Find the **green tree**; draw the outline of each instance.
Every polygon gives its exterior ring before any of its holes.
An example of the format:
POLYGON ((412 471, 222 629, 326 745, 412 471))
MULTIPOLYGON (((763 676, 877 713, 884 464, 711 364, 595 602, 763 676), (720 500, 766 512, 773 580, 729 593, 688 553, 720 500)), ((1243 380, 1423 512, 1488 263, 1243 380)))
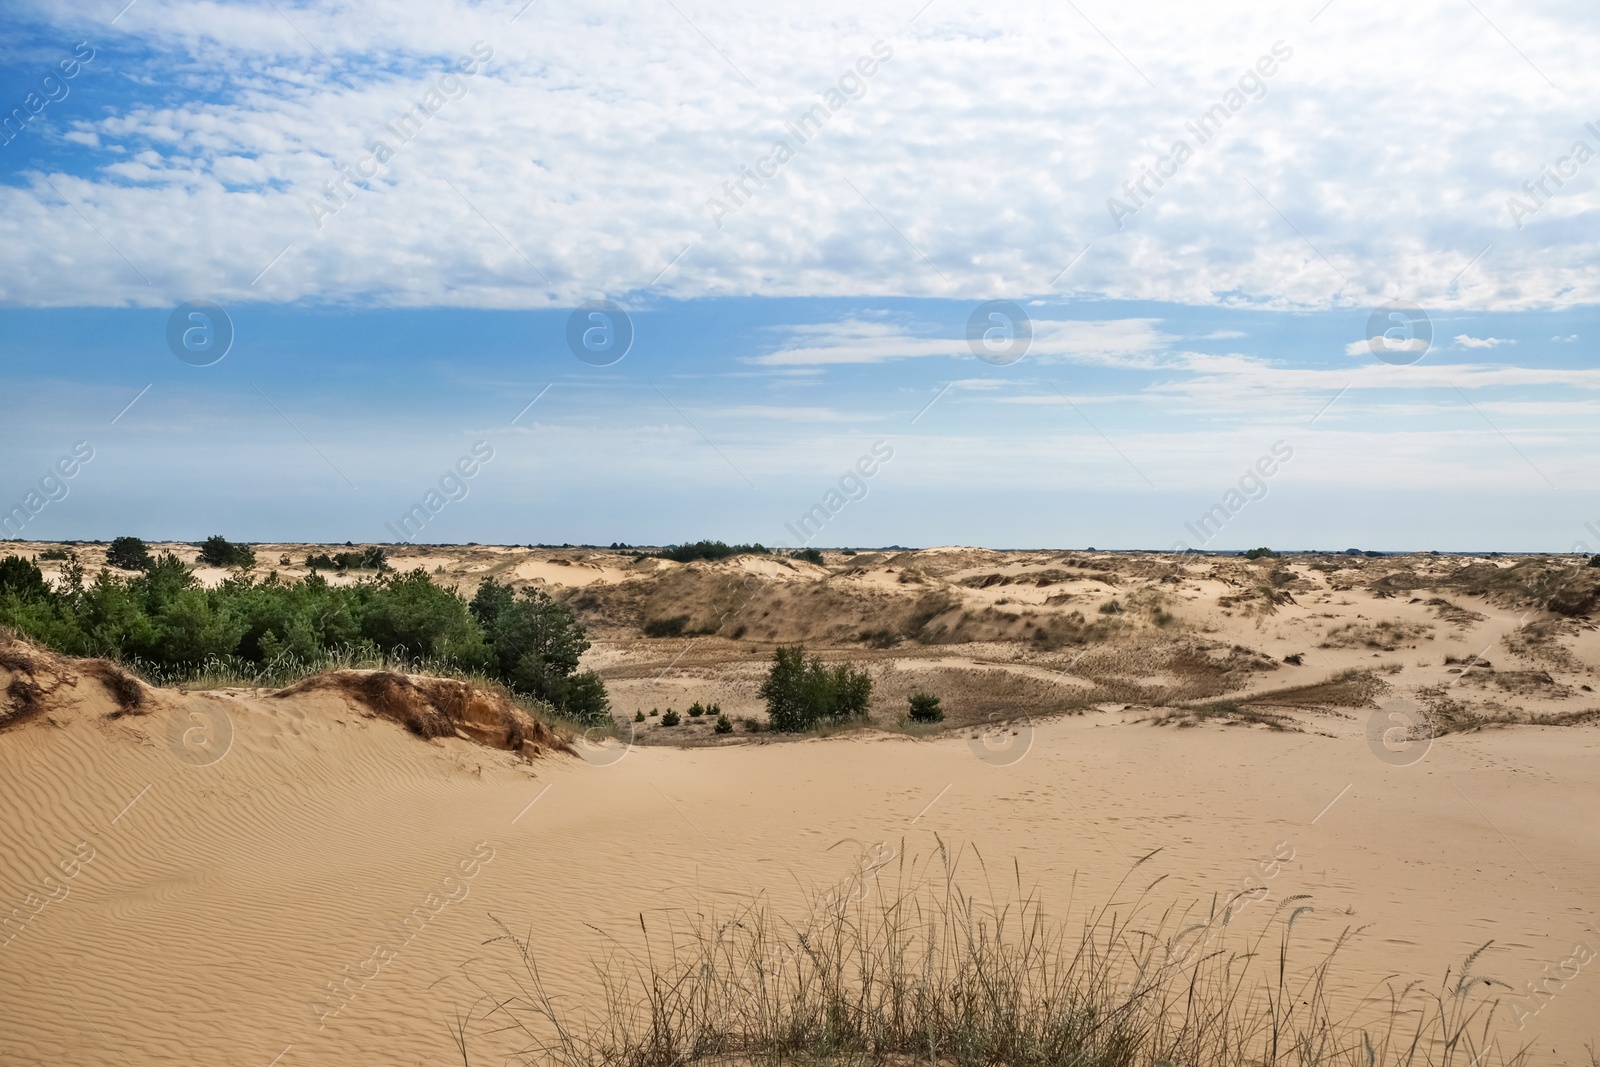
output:
POLYGON ((922 723, 935 723, 943 721, 945 716, 940 704, 939 696, 918 692, 909 697, 909 717, 913 722, 922 723))
POLYGON ((803 645, 776 648, 772 665, 760 689, 773 729, 789 732, 811 729, 827 721, 865 717, 870 702, 872 683, 867 671, 840 664, 830 669, 817 656, 807 660, 803 645))
POLYGON ((34 562, 17 555, 9 555, 0 560, 0 594, 11 593, 24 600, 42 600, 50 597, 51 591, 43 576, 42 572, 34 562))
POLYGON ((255 565, 255 556, 253 551, 248 545, 232 543, 220 535, 213 535, 201 544, 198 558, 200 563, 211 566, 249 568, 255 565))
POLYGON ((108 565, 123 570, 143 571, 153 563, 146 543, 138 537, 124 536, 113 539, 107 551, 106 560, 108 565))
POLYGON ((485 577, 471 603, 471 611, 486 632, 498 676, 513 688, 544 700, 570 716, 600 716, 609 710, 602 681, 592 674, 573 679, 583 652, 590 647, 585 630, 569 607, 555 601, 541 590, 526 587, 519 598, 509 586, 485 577))

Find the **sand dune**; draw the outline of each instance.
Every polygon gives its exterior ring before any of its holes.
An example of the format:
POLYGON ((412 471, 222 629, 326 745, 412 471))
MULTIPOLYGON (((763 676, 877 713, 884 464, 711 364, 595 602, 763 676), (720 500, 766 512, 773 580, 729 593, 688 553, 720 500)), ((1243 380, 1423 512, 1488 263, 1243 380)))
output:
MULTIPOLYGON (((941 840, 973 843, 1000 869, 1016 860, 1059 915, 1102 902, 1133 860, 1159 848, 1139 873, 1175 902, 1231 891, 1275 848, 1294 853, 1268 887, 1272 901, 1307 892, 1316 910, 1300 921, 1310 951, 1350 926, 1365 927, 1335 970, 1349 1004, 1394 978, 1434 984, 1448 966, 1493 939, 1475 969, 1521 989, 1584 944, 1600 948, 1600 832, 1599 731, 1532 727, 1438 738, 1419 762, 1400 767, 1374 757, 1359 718, 1331 718, 1314 734, 1210 726, 1176 732, 1109 711, 1020 725, 1000 749, 962 733, 923 742, 871 732, 794 744, 742 740, 731 748, 588 748, 531 759, 450 736, 426 741, 333 690, 276 699, 265 692, 149 693, 143 713, 122 715, 102 684, 84 675, 52 696, 44 710, 0 733, 0 882, 11 917, 0 957, 6 993, 0 1063, 396 1064, 458 1062, 446 1023, 478 995, 516 970, 494 920, 530 935, 551 988, 573 998, 593 997, 591 964, 611 942, 638 945, 641 914, 652 928, 764 895, 782 910, 849 872, 859 850, 883 841, 898 853, 928 853, 941 840)), ((1509 1010, 1496 1017, 1502 1047, 1531 1042, 1537 1063, 1584 1063, 1583 1044, 1594 1039, 1600 975, 1585 966, 1519 1028, 1509 1010)), ((480 1034, 481 1062, 501 1062, 492 1035, 480 1034)))

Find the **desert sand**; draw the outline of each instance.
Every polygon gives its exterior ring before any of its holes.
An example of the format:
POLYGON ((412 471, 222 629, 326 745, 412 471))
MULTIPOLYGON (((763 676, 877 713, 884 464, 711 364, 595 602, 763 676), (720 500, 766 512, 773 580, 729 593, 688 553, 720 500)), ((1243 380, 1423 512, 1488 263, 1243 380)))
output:
MULTIPOLYGON (((131 712, 94 672, 61 660, 50 670, 0 669, 0 690, 33 676, 60 686, 0 734, 0 981, 0 1063, 459 1064, 450 1028, 520 969, 501 932, 528 935, 548 986, 576 1006, 595 1000, 594 962, 617 946, 661 945, 689 917, 764 898, 781 914, 851 874, 861 852, 878 847, 906 857, 973 845, 988 867, 1037 885, 1051 914, 1068 919, 1155 882, 1159 903, 1207 902, 1241 887, 1264 857, 1289 855, 1244 924, 1299 893, 1313 909, 1296 924, 1308 961, 1357 928, 1333 972, 1349 1010, 1416 979, 1429 988, 1487 941, 1472 970, 1507 984, 1492 1036, 1506 1052, 1528 1045, 1534 1064, 1584 1063, 1599 1035, 1600 971, 1589 963, 1538 1000, 1525 994, 1583 945, 1600 950, 1600 735, 1590 681, 1600 660, 1586 610, 1533 613, 1505 591, 1426 590, 1421 571, 1478 565, 1506 571, 1518 561, 1369 560, 1322 572, 1308 565, 1073 556, 950 552, 681 567, 597 552, 486 549, 429 551, 464 583, 489 570, 552 586, 583 610, 622 726, 620 741, 582 737, 501 749, 492 731, 424 739, 342 690, 146 690, 131 712), (719 699, 732 715, 758 716, 754 689, 772 641, 803 637, 826 656, 870 663, 879 681, 878 725, 805 740, 628 722, 634 708, 719 699), (899 730, 890 703, 929 683, 947 694, 949 730, 899 730), (1460 726, 1444 736, 1372 738, 1371 721, 1395 708, 1427 707, 1460 726), (1071 610, 1114 625, 1080 643, 1024 635, 1071 610), (730 577, 761 579, 735 611, 745 633, 710 627, 730 577), (639 624, 680 610, 693 618, 680 638, 642 638, 639 624), (907 619, 930 594, 956 598, 909 637, 907 619)), ((475 1028, 474 1062, 505 1063, 514 1037, 475 1028)))

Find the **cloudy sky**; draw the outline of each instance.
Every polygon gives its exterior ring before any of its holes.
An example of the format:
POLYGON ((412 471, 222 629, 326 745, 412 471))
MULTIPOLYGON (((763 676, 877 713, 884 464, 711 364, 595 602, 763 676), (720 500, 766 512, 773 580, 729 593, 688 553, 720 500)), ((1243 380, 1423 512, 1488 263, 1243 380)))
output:
POLYGON ((633 3, 99 0, 68 6, 9 0, 0 24, 0 511, 10 536, 386 540, 410 513, 421 541, 662 543, 712 536, 772 544, 1512 549, 1599 551, 1600 335, 1600 85, 1592 75, 1600 28, 1593 4, 1447 0, 1436 3, 1168 4, 752 4, 672 0, 633 3), (427 495, 475 446, 493 455, 445 497, 427 495), (76 447, 94 453, 69 479, 49 474, 76 447))

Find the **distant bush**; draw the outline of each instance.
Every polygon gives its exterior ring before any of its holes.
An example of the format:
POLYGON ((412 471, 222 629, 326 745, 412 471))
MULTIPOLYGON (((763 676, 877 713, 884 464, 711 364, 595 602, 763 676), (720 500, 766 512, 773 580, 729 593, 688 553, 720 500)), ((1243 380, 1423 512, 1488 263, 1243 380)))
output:
POLYGON ((374 546, 359 552, 342 552, 331 555, 325 554, 308 555, 304 563, 310 570, 328 569, 342 571, 354 569, 359 570, 375 570, 381 572, 389 569, 386 552, 382 547, 374 546))
POLYGON ((107 549, 106 560, 108 565, 122 570, 139 571, 147 569, 153 562, 146 544, 142 539, 130 536, 116 537, 107 549))
POLYGON ((716 720, 714 730, 716 734, 727 734, 733 732, 733 724, 725 714, 719 714, 716 720))
POLYGON ((637 710, 633 721, 637 723, 646 721, 646 716, 642 710, 637 710))
POLYGON ((1117 614, 1123 611, 1122 607, 1116 599, 1112 599, 1100 605, 1098 611, 1103 614, 1117 614))
POLYGON ((678 725, 681 721, 680 717, 676 711, 669 708, 665 715, 661 717, 661 726, 666 727, 672 727, 678 725))
POLYGON ((768 554, 768 549, 760 544, 728 545, 720 541, 704 540, 692 543, 670 546, 655 554, 656 557, 683 563, 705 560, 718 560, 738 555, 755 554, 768 554))
POLYGON ((824 564, 824 558, 821 552, 817 549, 808 547, 797 551, 793 554, 795 558, 820 565, 824 564))
POLYGON ((909 696, 909 717, 913 722, 922 723, 935 723, 943 721, 945 716, 940 704, 940 697, 920 692, 909 696))
POLYGON ((694 702, 688 710, 688 715, 692 718, 699 718, 706 714, 706 709, 698 702, 694 702))
POLYGON ((686 614, 667 618, 659 618, 647 620, 642 628, 646 637, 678 637, 682 636, 690 620, 690 616, 686 614))
POLYGON ((199 562, 206 565, 220 567, 236 567, 247 570, 255 565, 255 556, 253 551, 248 545, 232 543, 220 535, 213 535, 200 545, 199 562))
POLYGON ((1260 547, 1248 550, 1243 553, 1244 559, 1253 560, 1263 558, 1276 559, 1281 558, 1281 554, 1267 547, 1260 547))
POLYGON ((761 686, 760 694, 765 701, 773 729, 788 732, 808 730, 826 722, 866 717, 873 683, 866 671, 841 664, 829 669, 817 656, 806 660, 804 646, 777 648, 768 676, 761 686))
MULTIPOLYGON (((1600 567, 1600 553, 1590 558, 1587 565, 1590 567, 1600 567)), ((44 558, 51 558, 47 556, 44 558)))
POLYGON ((40 553, 37 558, 48 561, 66 561, 73 555, 64 549, 47 549, 40 553))
POLYGON ((899 636, 887 628, 880 628, 875 630, 863 631, 858 635, 858 640, 873 647, 882 649, 891 647, 899 641, 899 636))

